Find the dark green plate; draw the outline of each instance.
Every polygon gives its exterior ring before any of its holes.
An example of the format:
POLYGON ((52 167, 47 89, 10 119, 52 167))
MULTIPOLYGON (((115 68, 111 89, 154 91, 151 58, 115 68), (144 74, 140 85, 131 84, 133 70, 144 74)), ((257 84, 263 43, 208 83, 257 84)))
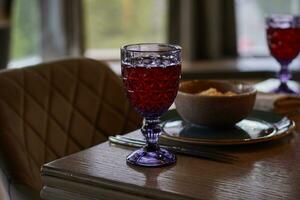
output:
POLYGON ((169 110, 161 119, 165 121, 163 124, 163 132, 162 136, 166 139, 178 141, 182 142, 202 144, 213 145, 224 145, 245 144, 263 142, 272 140, 280 138, 285 136, 292 132, 295 126, 294 122, 285 117, 280 116, 271 112, 261 111, 255 110, 245 119, 236 124, 234 127, 228 128, 214 127, 214 128, 197 125, 186 122, 182 120, 182 119, 175 110, 169 110))

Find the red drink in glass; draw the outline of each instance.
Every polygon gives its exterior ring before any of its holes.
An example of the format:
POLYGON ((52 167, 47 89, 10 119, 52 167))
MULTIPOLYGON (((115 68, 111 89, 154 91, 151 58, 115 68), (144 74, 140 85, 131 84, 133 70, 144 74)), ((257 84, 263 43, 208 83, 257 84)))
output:
POLYGON ((270 28, 270 26, 267 30, 267 35, 268 45, 271 53, 274 58, 280 63, 284 64, 288 64, 298 55, 299 51, 299 37, 300 31, 299 33, 300 28, 288 28, 284 29, 280 28, 270 28))
POLYGON ((138 112, 145 117, 157 117, 166 112, 173 102, 178 90, 180 74, 181 74, 181 65, 172 65, 164 67, 146 67, 140 66, 134 67, 126 65, 122 65, 122 73, 124 85, 127 91, 127 95, 130 100, 131 104, 135 107, 138 112))

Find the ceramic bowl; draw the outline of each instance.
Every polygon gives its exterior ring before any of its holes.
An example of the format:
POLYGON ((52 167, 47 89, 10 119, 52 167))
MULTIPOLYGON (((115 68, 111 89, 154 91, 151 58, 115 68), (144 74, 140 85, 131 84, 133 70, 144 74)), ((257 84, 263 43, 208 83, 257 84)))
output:
POLYGON ((175 100, 176 109, 181 117, 188 122, 199 125, 218 127, 232 126, 246 117, 252 110, 255 102, 256 94, 256 89, 249 84, 239 82, 229 81, 201 80, 193 80, 180 83, 178 94, 175 100), (200 92, 210 88, 214 88, 223 93, 230 91, 236 93, 236 95, 230 96, 214 96, 196 95, 200 92))

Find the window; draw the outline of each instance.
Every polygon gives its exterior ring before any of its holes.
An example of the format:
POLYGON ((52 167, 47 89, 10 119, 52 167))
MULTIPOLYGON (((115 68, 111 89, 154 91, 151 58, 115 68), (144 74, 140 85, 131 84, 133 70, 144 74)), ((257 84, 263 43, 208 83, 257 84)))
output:
POLYGON ((265 24, 264 17, 269 14, 274 13, 299 14, 300 8, 300 1, 298 0, 242 0, 235 0, 236 10, 237 36, 238 51, 241 56, 265 56, 269 55, 269 52, 267 46, 265 34, 265 24))
POLYGON ((16 66, 18 62, 22 62, 22 66, 26 61, 26 64, 32 64, 40 60, 39 56, 40 48, 40 37, 41 39, 40 32, 41 34, 40 25, 40 15, 38 3, 38 0, 16 0, 13 2, 12 19, 12 23, 11 46, 10 59, 11 61, 10 66, 16 66))
POLYGON ((167 42, 167 0, 109 0, 111 1, 103 0, 84 0, 84 14, 86 30, 86 55, 92 57, 108 59, 119 58, 119 50, 120 46, 130 43, 151 42, 167 42))

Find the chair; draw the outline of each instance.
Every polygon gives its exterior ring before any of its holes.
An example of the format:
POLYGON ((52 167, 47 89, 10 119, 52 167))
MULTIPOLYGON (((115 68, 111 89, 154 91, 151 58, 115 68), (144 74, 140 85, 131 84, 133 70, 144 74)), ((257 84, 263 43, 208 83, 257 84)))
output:
MULTIPOLYGON (((1 21, 1 16, 0 19, 0 69, 6 68, 9 57, 9 53, 10 47, 9 43, 10 39, 10 29, 9 25, 2 21, 2 24, 1 21)), ((0 13, 1 11, 1 2, 0 4, 0 13)))
POLYGON ((70 59, 40 64, 35 66, 18 69, 8 70, 0 72, 0 146, 1 150, 0 159, 0 199, 39 199, 39 192, 42 186, 40 169, 43 164, 87 148, 107 140, 108 136, 126 133, 139 127, 141 123, 141 118, 130 106, 124 94, 120 78, 112 72, 106 64, 91 59, 70 59))

